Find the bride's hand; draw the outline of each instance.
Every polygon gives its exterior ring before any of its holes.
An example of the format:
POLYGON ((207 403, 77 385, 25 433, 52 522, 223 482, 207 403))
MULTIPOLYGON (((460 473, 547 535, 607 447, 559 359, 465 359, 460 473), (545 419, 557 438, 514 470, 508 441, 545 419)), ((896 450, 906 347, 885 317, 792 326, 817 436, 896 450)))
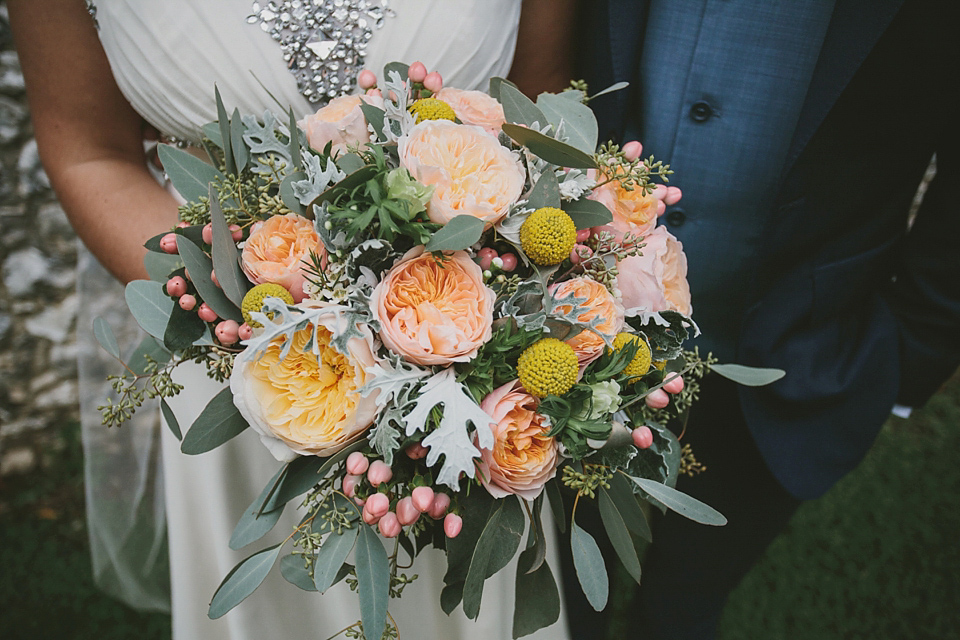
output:
POLYGON ((113 274, 122 281, 147 277, 143 266, 144 240, 172 227, 176 220, 176 203, 148 172, 143 147, 143 121, 122 95, 115 82, 91 18, 79 0, 7 0, 8 11, 26 83, 34 129, 43 164, 62 205, 79 236, 113 274))

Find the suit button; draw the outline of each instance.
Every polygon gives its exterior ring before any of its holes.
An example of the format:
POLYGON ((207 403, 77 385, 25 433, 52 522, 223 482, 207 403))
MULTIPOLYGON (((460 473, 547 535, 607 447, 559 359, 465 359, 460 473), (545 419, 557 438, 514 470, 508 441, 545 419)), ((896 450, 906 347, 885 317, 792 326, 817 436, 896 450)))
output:
POLYGON ((676 209, 666 214, 666 218, 667 222, 670 226, 677 227, 682 226, 686 219, 686 215, 684 211, 679 209, 676 209))
POLYGON ((697 122, 704 122, 711 118, 714 114, 714 111, 710 104, 704 101, 698 101, 691 106, 690 111, 690 117, 697 122))

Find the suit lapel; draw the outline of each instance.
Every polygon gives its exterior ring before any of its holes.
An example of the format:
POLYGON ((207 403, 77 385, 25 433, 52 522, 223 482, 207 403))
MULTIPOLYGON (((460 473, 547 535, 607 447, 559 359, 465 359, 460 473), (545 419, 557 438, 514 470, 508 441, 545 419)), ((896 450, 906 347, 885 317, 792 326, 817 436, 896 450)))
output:
POLYGON ((853 76, 902 5, 904 0, 837 0, 834 11, 799 119, 784 167, 785 172, 791 168, 853 76))

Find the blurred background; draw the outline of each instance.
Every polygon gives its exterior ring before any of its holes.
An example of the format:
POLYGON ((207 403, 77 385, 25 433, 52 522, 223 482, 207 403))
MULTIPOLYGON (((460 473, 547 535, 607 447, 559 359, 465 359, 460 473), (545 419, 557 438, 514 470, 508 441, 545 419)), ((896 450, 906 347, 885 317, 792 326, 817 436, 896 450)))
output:
MULTIPOLYGON (((4 3, 0 2, 0 639, 161 639, 171 637, 167 615, 134 611, 98 591, 93 585, 84 511, 83 458, 78 421, 75 335, 92 328, 76 326, 75 237, 43 174, 31 130, 22 74, 14 51, 4 3)), ((847 638, 948 640, 960 637, 960 380, 955 376, 927 406, 908 420, 891 418, 865 462, 822 499, 805 504, 731 598, 723 618, 722 640, 793 640, 847 638)), ((610 637, 626 637, 629 627, 629 611, 616 611, 619 622, 610 637)), ((616 580, 611 606, 625 602, 629 581, 616 580)))

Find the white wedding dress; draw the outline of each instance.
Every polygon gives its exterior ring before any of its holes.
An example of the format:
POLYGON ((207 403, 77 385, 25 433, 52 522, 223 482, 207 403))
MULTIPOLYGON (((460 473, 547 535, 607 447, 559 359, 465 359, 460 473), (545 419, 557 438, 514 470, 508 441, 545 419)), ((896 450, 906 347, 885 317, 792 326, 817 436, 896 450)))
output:
MULTIPOLYGON (((99 34, 119 87, 137 111, 165 135, 196 142, 200 126, 217 118, 213 99, 215 83, 228 109, 260 115, 265 110, 284 111, 289 104, 300 117, 323 104, 315 98, 337 95, 362 66, 380 75, 385 62, 422 60, 430 70, 439 70, 448 86, 485 89, 488 77, 505 76, 512 61, 521 0, 389 0, 235 0, 101 0, 95 3, 99 34)), ((327 638, 359 619, 357 596, 342 582, 320 597, 284 582, 278 566, 250 598, 219 620, 209 621, 205 612, 216 587, 237 562, 259 549, 283 539, 300 520, 292 503, 270 536, 238 552, 229 550, 228 541, 238 518, 280 466, 249 430, 213 452, 197 456, 183 455, 175 438, 164 428, 162 457, 171 568, 172 608, 175 640, 247 640, 327 638)), ((479 621, 468 621, 459 609, 449 618, 438 607, 445 562, 441 553, 422 553, 412 571, 421 577, 390 605, 402 638, 511 638, 515 570, 509 567, 486 583, 479 621)), ((186 389, 170 403, 184 431, 220 387, 197 368, 179 367, 177 376, 186 389)), ((566 638, 565 619, 559 621, 533 638, 566 638)), ((144 436, 140 446, 148 447, 152 437, 144 436)))

